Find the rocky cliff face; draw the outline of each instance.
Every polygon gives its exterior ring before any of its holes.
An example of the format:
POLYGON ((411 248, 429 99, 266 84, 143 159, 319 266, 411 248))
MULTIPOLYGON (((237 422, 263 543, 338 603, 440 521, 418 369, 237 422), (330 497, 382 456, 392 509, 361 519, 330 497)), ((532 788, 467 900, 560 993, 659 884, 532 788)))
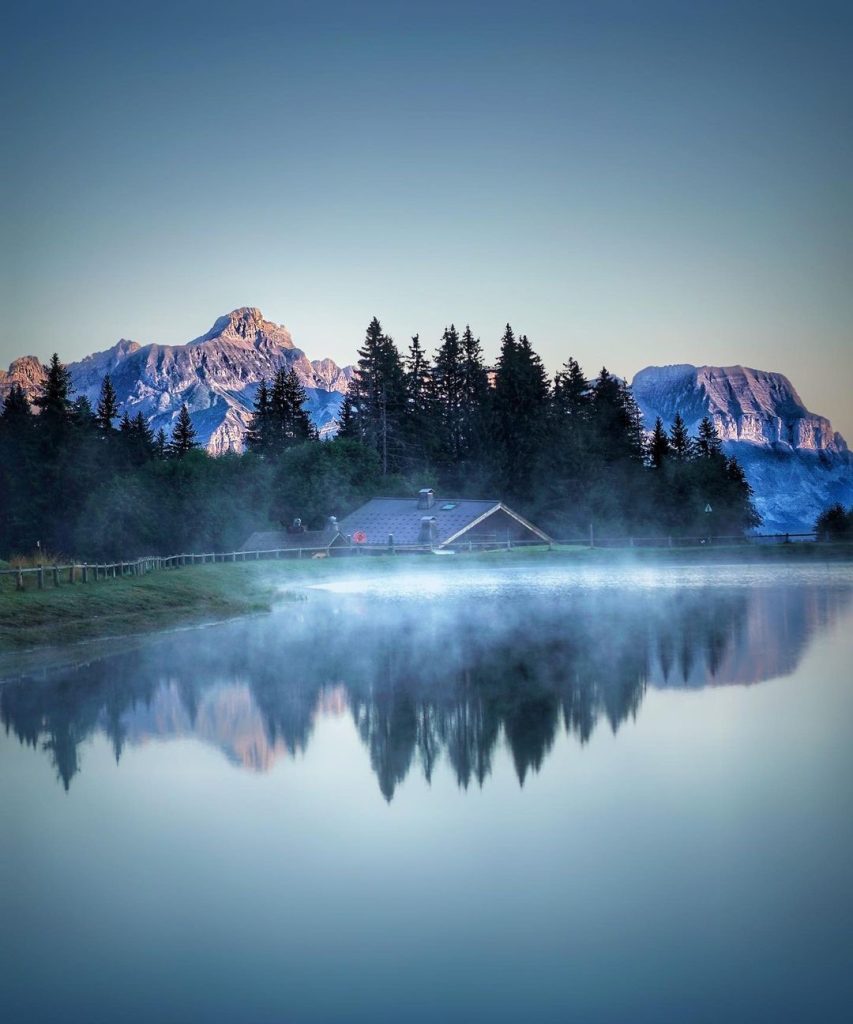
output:
MULTIPOLYGON (((241 450, 258 386, 262 379, 270 380, 279 368, 295 369, 307 393, 309 411, 322 436, 331 436, 337 428, 337 416, 352 372, 350 367, 341 368, 328 358, 311 363, 302 350, 296 347, 287 328, 265 320, 258 309, 245 306, 217 319, 208 333, 180 346, 141 345, 124 339, 109 349, 68 365, 76 391, 95 405, 104 375, 110 373, 120 404, 120 411, 135 416, 140 410, 155 432, 162 426, 168 434, 183 402, 187 404, 202 443, 214 454, 241 450)), ((0 399, 17 382, 33 397, 45 373, 35 356, 14 361, 7 374, 0 371, 0 399)))
POLYGON ((810 529, 820 511, 835 501, 853 505, 853 458, 843 437, 832 429, 829 420, 808 410, 788 379, 781 374, 738 366, 724 367, 680 365, 644 368, 635 377, 631 385, 649 430, 659 415, 668 428, 678 411, 694 435, 702 418, 707 415, 712 419, 728 454, 735 456, 743 466, 755 494, 756 505, 764 518, 762 532, 797 532, 810 529))

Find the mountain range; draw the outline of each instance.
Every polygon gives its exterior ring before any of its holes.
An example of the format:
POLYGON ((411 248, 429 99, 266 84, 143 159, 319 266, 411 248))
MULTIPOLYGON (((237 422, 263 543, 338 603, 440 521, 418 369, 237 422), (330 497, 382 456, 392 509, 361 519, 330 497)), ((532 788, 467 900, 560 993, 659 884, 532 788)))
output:
MULTIPOLYGON (((207 332, 183 345, 164 346, 125 340, 69 365, 74 388, 95 406, 104 375, 111 374, 121 412, 141 413, 155 431, 162 427, 169 433, 182 404, 186 403, 201 441, 212 454, 241 450, 260 380, 271 380, 278 368, 294 368, 307 392, 310 417, 324 438, 335 434, 341 406, 353 373, 352 366, 339 367, 332 359, 309 360, 285 327, 266 320, 258 308, 242 307, 218 318, 207 332)), ((853 458, 845 441, 826 418, 809 411, 785 375, 742 367, 677 365, 647 367, 636 374, 631 385, 649 430, 659 415, 668 428, 678 411, 694 435, 703 416, 711 416, 728 454, 735 456, 745 469, 766 532, 796 532, 810 530, 817 515, 831 503, 853 504, 853 458)), ((0 401, 16 382, 33 398, 46 372, 36 356, 24 356, 0 373, 0 401)))
POLYGON ((833 430, 829 420, 808 410, 790 381, 784 375, 740 366, 719 367, 682 364, 646 367, 635 376, 631 387, 644 417, 646 427, 651 430, 658 415, 668 429, 679 412, 693 436, 703 416, 711 417, 726 452, 740 462, 754 491, 756 507, 763 517, 762 532, 803 532, 811 530, 817 515, 831 503, 853 504, 853 458, 843 437, 833 430))
MULTIPOLYGON (((110 373, 122 414, 126 410, 132 418, 140 411, 155 432, 162 426, 168 435, 182 404, 186 403, 201 443, 213 454, 241 450, 260 380, 270 381, 279 368, 295 369, 308 395, 307 408, 322 437, 336 431, 338 413, 352 373, 352 367, 339 367, 332 359, 309 360, 303 351, 295 346, 288 329, 265 319, 259 309, 244 306, 218 318, 208 332, 182 345, 161 346, 122 339, 106 350, 68 365, 75 391, 96 405, 103 377, 110 373)), ((46 371, 35 356, 25 356, 12 362, 8 372, 0 371, 0 399, 17 382, 33 397, 46 371)))

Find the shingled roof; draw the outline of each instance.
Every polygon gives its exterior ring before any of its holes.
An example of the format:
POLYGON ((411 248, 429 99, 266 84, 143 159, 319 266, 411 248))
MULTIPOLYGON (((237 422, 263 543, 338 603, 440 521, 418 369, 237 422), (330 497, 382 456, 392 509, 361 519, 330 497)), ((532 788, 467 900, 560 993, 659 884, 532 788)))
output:
POLYGON ((417 498, 389 498, 379 497, 371 500, 342 519, 338 527, 345 536, 364 535, 362 542, 371 545, 387 544, 389 536, 393 536, 395 545, 423 545, 422 520, 426 517, 435 518, 433 542, 438 548, 459 539, 467 531, 484 522, 495 513, 504 512, 521 527, 547 542, 547 535, 496 499, 435 498, 431 506, 426 508, 420 506, 417 498))

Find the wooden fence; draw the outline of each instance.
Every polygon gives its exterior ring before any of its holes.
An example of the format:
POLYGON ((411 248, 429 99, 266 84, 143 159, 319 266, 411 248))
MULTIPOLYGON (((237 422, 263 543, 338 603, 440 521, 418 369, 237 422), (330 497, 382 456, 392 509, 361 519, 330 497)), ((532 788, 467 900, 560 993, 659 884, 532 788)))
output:
POLYGON ((532 547, 579 546, 613 549, 686 547, 773 544, 816 541, 815 533, 712 537, 596 537, 591 533, 585 537, 551 541, 550 545, 538 538, 533 540, 493 539, 477 541, 460 541, 444 549, 426 544, 396 544, 391 536, 386 544, 355 544, 345 547, 312 546, 265 550, 176 554, 168 556, 147 556, 133 560, 110 562, 79 562, 1 569, 0 576, 14 576, 16 590, 24 590, 26 576, 35 576, 38 589, 44 589, 48 580, 54 585, 97 582, 128 577, 141 577, 151 572, 201 564, 246 562, 268 559, 324 557, 333 553, 337 556, 353 556, 375 554, 429 553, 435 551, 471 552, 475 551, 532 547))

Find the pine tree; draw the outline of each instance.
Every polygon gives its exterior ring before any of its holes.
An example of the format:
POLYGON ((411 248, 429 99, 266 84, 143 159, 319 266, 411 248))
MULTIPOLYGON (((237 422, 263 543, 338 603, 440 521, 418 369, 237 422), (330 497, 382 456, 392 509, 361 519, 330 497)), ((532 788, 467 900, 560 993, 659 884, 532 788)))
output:
POLYGON ((245 436, 246 449, 258 455, 266 455, 270 451, 271 443, 271 415, 269 390, 266 380, 262 379, 259 385, 254 404, 254 409, 252 418, 245 436))
POLYGON ((118 404, 116 395, 109 373, 102 380, 96 415, 98 427, 106 432, 112 429, 112 422, 118 415, 118 404))
POLYGON ((430 362, 424 351, 417 334, 412 337, 407 357, 404 362, 405 411, 403 426, 404 448, 401 462, 404 473, 423 477, 437 449, 437 411, 435 399, 434 383, 430 362))
POLYGON ((72 421, 77 428, 97 428, 97 417, 88 399, 85 395, 79 395, 72 404, 71 413, 72 421))
POLYGON ((713 459, 718 459, 722 457, 722 444, 712 420, 706 415, 700 423, 695 449, 697 454, 700 458, 713 459))
POLYGON ((140 410, 132 421, 134 434, 140 443, 149 453, 153 453, 154 439, 154 435, 152 430, 140 410))
POLYGON ((690 437, 680 412, 676 412, 671 429, 669 437, 671 453, 674 460, 681 463, 689 461, 693 457, 694 443, 690 437))
POLYGON ((169 454, 176 458, 182 458, 192 450, 199 447, 196 437, 196 432, 186 405, 184 402, 179 413, 168 448, 169 454))
POLYGON ((441 343, 435 355, 433 375, 435 396, 439 427, 439 460, 443 467, 456 467, 463 453, 464 432, 465 373, 459 336, 456 327, 452 325, 444 330, 441 343))
POLYGON ((481 475, 488 442, 488 421, 490 413, 490 390, 480 342, 472 333, 470 326, 466 326, 461 339, 463 364, 462 451, 462 462, 461 471, 467 481, 475 480, 481 475))
POLYGON ((653 431, 648 446, 649 462, 652 467, 656 469, 661 469, 669 456, 670 452, 670 446, 668 437, 660 417, 657 417, 655 423, 653 431))
POLYGON ((502 339, 493 397, 494 453, 493 457, 495 482, 502 494, 515 499, 526 505, 532 498, 531 485, 535 458, 546 434, 549 385, 541 360, 533 350, 527 337, 523 335, 516 341, 511 326, 507 325, 502 339))
POLYGON ((383 475, 396 472, 402 461, 405 443, 405 426, 407 403, 404 369, 397 349, 392 339, 384 334, 378 319, 374 317, 368 327, 364 344, 358 351, 358 365, 353 377, 345 404, 346 423, 344 437, 359 439, 379 454, 383 475))
POLYGON ((13 428, 20 424, 25 424, 29 425, 32 421, 32 412, 30 403, 22 387, 18 384, 14 384, 4 400, 0 416, 0 420, 8 428, 13 428))
POLYGON ((71 397, 73 391, 70 372, 59 360, 58 354, 54 353, 48 366, 45 380, 42 384, 39 396, 34 400, 34 404, 40 408, 45 421, 62 422, 67 422, 70 417, 72 404, 71 397))
POLYGON ((580 424, 588 417, 590 402, 590 386, 576 360, 571 356, 564 365, 562 370, 555 375, 553 397, 554 410, 559 419, 568 421, 573 424, 580 424))
POLYGON ((269 395, 268 403, 269 441, 266 451, 272 454, 279 454, 287 448, 305 441, 313 439, 317 436, 307 412, 304 407, 307 397, 306 393, 294 369, 281 368, 276 374, 269 395))
POLYGON ((164 428, 160 427, 154 439, 153 446, 153 452, 156 458, 162 460, 166 458, 168 454, 168 440, 164 428))

